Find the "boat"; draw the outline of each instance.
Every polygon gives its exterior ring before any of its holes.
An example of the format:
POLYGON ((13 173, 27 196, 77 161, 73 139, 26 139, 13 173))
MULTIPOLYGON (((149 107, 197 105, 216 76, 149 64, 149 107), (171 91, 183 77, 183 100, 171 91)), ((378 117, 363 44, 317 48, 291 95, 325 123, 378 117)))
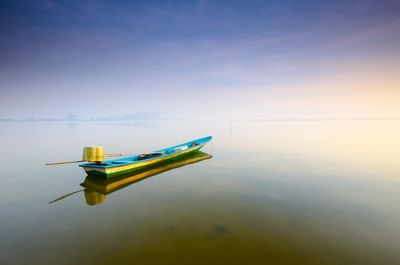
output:
POLYGON ((204 160, 211 159, 212 156, 199 150, 199 152, 191 153, 191 154, 182 158, 176 160, 170 163, 165 163, 161 165, 156 166, 152 166, 148 168, 138 171, 132 174, 128 174, 117 177, 110 179, 99 178, 93 175, 89 175, 85 178, 84 182, 80 184, 84 189, 85 200, 88 205, 96 205, 104 202, 107 196, 112 193, 121 189, 150 177, 163 173, 167 171, 191 164, 197 163, 204 160))
POLYGON ((213 138, 210 136, 190 141, 185 143, 162 149, 149 153, 131 156, 123 158, 102 161, 98 161, 80 164, 79 166, 83 168, 88 175, 104 177, 108 179, 142 170, 165 163, 167 163, 179 159, 197 152, 213 138))

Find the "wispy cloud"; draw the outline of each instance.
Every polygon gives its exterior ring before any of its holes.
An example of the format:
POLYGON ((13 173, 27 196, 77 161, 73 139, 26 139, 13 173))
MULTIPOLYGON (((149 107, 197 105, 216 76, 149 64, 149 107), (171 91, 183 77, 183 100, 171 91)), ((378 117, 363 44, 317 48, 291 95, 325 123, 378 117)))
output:
POLYGON ((365 44, 366 42, 375 41, 383 38, 385 39, 389 37, 394 40, 400 41, 400 17, 387 22, 386 21, 382 23, 377 25, 373 25, 372 27, 365 28, 358 31, 347 34, 336 40, 332 44, 332 46, 344 46, 358 44, 365 44))

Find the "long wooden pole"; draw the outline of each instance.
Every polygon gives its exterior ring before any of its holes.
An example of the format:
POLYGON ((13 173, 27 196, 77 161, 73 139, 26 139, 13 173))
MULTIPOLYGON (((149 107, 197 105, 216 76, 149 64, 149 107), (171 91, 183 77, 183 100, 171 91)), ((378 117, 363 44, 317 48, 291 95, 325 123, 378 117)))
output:
MULTIPOLYGON (((83 160, 78 160, 80 161, 66 161, 60 162, 48 163, 44 164, 48 166, 51 165, 58 165, 74 163, 87 162, 83 160)), ((105 157, 113 157, 128 156, 132 156, 135 154, 104 154, 105 157)))
POLYGON ((58 162, 50 163, 46 163, 47 166, 51 165, 55 165, 68 164, 73 163, 86 162, 82 160, 78 160, 80 161, 70 161, 58 162))
POLYGON ((84 191, 84 189, 80 189, 80 190, 73 192, 70 193, 62 196, 48 203, 51 204, 58 201, 70 196, 79 192, 84 191))

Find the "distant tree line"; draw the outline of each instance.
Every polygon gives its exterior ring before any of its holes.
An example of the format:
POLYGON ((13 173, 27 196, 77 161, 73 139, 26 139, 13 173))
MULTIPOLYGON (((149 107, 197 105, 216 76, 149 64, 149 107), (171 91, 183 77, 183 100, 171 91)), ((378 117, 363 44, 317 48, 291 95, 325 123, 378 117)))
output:
POLYGON ((138 121, 159 120, 160 116, 158 112, 137 112, 137 113, 118 116, 112 116, 102 117, 92 118, 92 120, 99 121, 138 121))
POLYGON ((14 119, 10 118, 0 118, 0 122, 11 122, 16 121, 14 119))

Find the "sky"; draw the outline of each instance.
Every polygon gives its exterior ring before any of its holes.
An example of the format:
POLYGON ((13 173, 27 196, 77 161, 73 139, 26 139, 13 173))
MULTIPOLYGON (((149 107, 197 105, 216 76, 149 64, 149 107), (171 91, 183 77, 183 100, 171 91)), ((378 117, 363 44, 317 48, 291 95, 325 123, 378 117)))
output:
POLYGON ((400 1, 381 0, 257 1, 72 1, 0 1, 0 118, 51 117, 65 117, 69 112, 81 117, 116 115, 146 111, 158 111, 163 118, 203 119, 344 118, 400 118, 400 1))

